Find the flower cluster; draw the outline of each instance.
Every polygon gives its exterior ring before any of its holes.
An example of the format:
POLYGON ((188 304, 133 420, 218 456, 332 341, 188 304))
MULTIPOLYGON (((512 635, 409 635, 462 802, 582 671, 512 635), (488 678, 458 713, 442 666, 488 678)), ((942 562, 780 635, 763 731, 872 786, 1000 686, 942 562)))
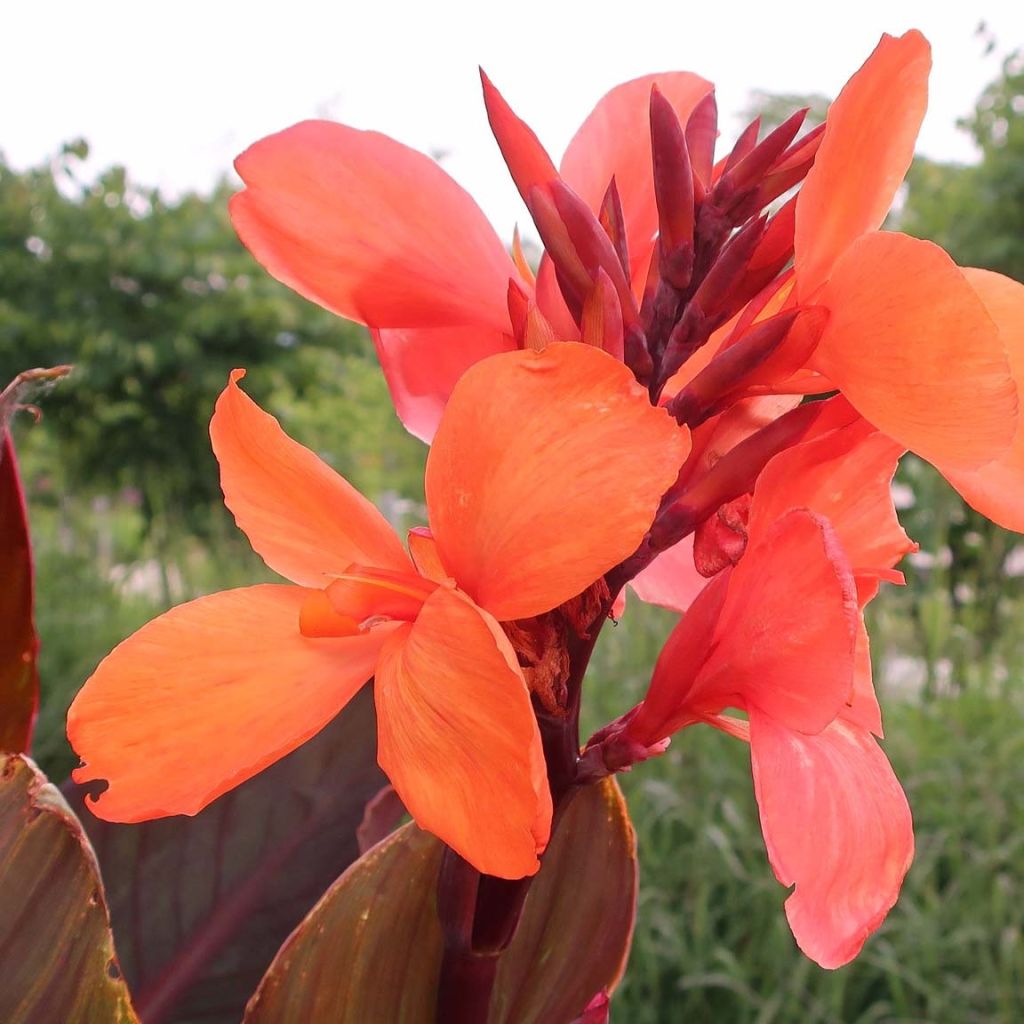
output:
POLYGON ((677 731, 704 722, 747 742, 770 866, 791 893, 785 911, 799 946, 823 967, 847 963, 895 902, 914 849, 909 807, 883 752, 863 612, 883 581, 902 582, 896 564, 913 546, 898 524, 888 485, 905 450, 932 461, 973 506, 1003 525, 1024 530, 1024 436, 1019 428, 1018 389, 1024 370, 1024 286, 988 272, 959 268, 937 246, 880 228, 909 165, 926 102, 930 47, 918 32, 884 39, 831 106, 825 124, 801 135, 803 111, 763 137, 756 121, 716 160, 717 115, 711 83, 689 72, 649 76, 613 88, 583 123, 558 166, 485 76, 482 89, 491 127, 545 247, 535 273, 516 242, 510 255, 471 198, 431 160, 387 137, 324 121, 305 122, 254 144, 236 162, 245 186, 230 204, 237 233, 268 271, 306 297, 370 328, 399 417, 431 446, 426 471, 428 526, 410 532, 407 549, 371 504, 246 397, 234 372, 210 425, 227 505, 265 563, 293 583, 231 590, 179 606, 130 637, 102 663, 70 709, 68 735, 84 761, 75 778, 107 781, 95 813, 123 822, 197 810, 310 738, 373 676, 380 762, 414 818, 481 872, 513 880, 536 872, 560 804, 574 789, 662 752, 677 731), (661 653, 645 699, 581 745, 576 731, 583 674, 597 631, 621 606, 626 583, 642 598, 685 613, 661 653))

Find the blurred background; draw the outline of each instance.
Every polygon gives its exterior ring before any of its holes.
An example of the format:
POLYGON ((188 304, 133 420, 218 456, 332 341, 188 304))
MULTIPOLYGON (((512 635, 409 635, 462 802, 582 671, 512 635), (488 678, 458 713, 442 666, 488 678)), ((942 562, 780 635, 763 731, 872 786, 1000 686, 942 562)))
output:
MULTIPOLYGON (((329 39, 346 85, 341 100, 318 83, 331 76, 320 60, 305 93, 294 91, 297 36, 324 47, 324 26, 301 3, 281 42, 280 60, 246 48, 242 15, 205 31, 202 19, 167 21, 174 33, 206 42, 180 52, 174 80, 146 70, 147 47, 157 46, 163 26, 129 23, 102 5, 87 26, 68 11, 55 41, 74 73, 37 49, 21 94, 7 88, 9 146, 0 132, 0 386, 24 368, 75 363, 74 374, 38 399, 44 413, 38 425, 22 414, 14 423, 27 488, 38 572, 43 704, 35 753, 56 780, 75 764, 62 732, 67 703, 104 653, 154 614, 190 596, 272 578, 224 512, 208 440, 208 416, 230 368, 248 367, 247 390, 399 524, 421 523, 423 447, 406 435, 393 414, 367 335, 271 281, 236 241, 226 214, 230 155, 261 134, 307 115, 328 114, 357 122, 381 109, 379 126, 433 153, 479 196, 503 233, 521 216, 495 150, 479 160, 462 132, 490 145, 480 109, 463 127, 460 111, 416 106, 417 64, 402 64, 416 25, 397 16, 361 89, 357 32, 329 39), (217 90, 219 62, 249 61, 251 78, 217 90), (100 59, 90 41, 132 49, 121 64, 100 59), (268 114, 261 91, 278 81, 284 98, 268 114), (176 92, 181 101, 175 122, 164 120, 160 104, 176 92), (121 105, 98 110, 90 89, 118 95, 121 105), (207 139, 206 126, 220 124, 221 136, 207 139), (28 97, 12 119, 14 95, 28 97)), ((796 952, 781 910, 784 893, 771 876, 759 831, 746 750, 726 736, 690 730, 668 752, 623 779, 640 839, 643 891, 633 954, 614 1017, 631 1024, 689 1021, 1011 1022, 1024 1016, 1024 539, 994 527, 970 510, 927 465, 906 458, 894 486, 907 532, 922 545, 904 564, 910 586, 888 589, 870 607, 876 675, 886 713, 886 750, 909 794, 919 849, 900 903, 854 965, 825 973, 796 952)), ((1012 3, 978 27, 977 13, 934 25, 946 47, 921 156, 916 160, 890 226, 940 243, 960 262, 1024 279, 1024 15, 1012 3)), ((832 94, 865 57, 882 27, 900 30, 880 16, 852 42, 823 26, 818 36, 788 37, 785 61, 762 30, 755 48, 786 73, 773 77, 735 52, 750 45, 750 32, 733 46, 715 26, 678 24, 679 59, 663 57, 666 32, 616 37, 616 22, 592 4, 585 29, 622 52, 620 62, 598 61, 600 75, 571 85, 564 109, 529 89, 560 84, 570 62, 587 56, 572 42, 578 20, 559 26, 562 67, 492 53, 526 119, 557 115, 539 134, 556 151, 602 91, 617 81, 662 65, 725 73, 719 94, 725 138, 761 113, 768 126, 802 105, 819 121, 832 94), (650 62, 638 50, 643 37, 664 48, 650 62), (828 48, 858 46, 845 63, 828 48)), ((641 695, 673 617, 633 601, 622 623, 606 631, 590 684, 590 725, 619 714, 641 695)), ((526 21, 546 54, 555 45, 537 16, 526 21)), ((478 106, 472 78, 461 77, 461 101, 478 106)), ((454 44, 441 6, 439 52, 454 44)))

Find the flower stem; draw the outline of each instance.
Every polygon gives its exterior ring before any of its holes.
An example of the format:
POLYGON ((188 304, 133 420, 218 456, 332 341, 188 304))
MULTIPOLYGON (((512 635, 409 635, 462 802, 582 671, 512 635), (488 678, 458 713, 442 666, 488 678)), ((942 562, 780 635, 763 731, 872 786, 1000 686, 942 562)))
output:
MULTIPOLYGON (((514 936, 533 877, 511 881, 482 875, 450 848, 445 851, 438 883, 438 911, 445 937, 437 1005, 437 1021, 447 1024, 486 1024, 500 957, 514 936)), ((569 642, 570 669, 567 684, 568 699, 565 714, 553 715, 538 709, 537 715, 553 804, 552 835, 578 786, 576 767, 580 749, 579 718, 582 683, 599 632, 607 618, 612 598, 607 598, 590 627, 580 636, 573 635, 569 642)))

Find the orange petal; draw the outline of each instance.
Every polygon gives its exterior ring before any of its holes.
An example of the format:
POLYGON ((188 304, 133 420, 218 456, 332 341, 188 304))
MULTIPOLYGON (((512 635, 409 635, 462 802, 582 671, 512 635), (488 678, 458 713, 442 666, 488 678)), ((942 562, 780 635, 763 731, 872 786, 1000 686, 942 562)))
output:
POLYGON ((786 902, 786 914, 800 949, 823 968, 836 968, 852 960, 894 904, 915 851, 911 816, 906 798, 884 754, 867 731, 839 719, 818 735, 807 736, 788 730, 763 713, 750 712, 750 742, 755 789, 768 855, 777 879, 785 886, 797 886, 786 902))
POLYGON ((697 103, 714 87, 707 80, 688 72, 672 72, 644 76, 616 86, 601 99, 573 137, 561 162, 562 177, 596 213, 614 176, 623 208, 630 263, 630 278, 644 280, 658 227, 658 214, 654 195, 650 129, 650 95, 654 85, 672 105, 684 126, 697 103))
POLYGON ((549 156, 531 128, 517 116, 482 69, 480 73, 485 105, 490 126, 514 181, 524 201, 528 201, 531 188, 548 185, 557 178, 558 174, 549 156))
POLYGON ((357 565, 352 565, 348 571, 337 578, 326 588, 326 594, 334 610, 341 616, 347 616, 359 623, 378 618, 411 621, 417 617, 424 602, 438 585, 413 572, 398 572, 357 565))
POLYGON ((436 835, 482 872, 507 879, 534 874, 550 833, 552 809, 539 733, 526 685, 511 646, 496 622, 457 591, 441 587, 427 600, 415 624, 402 626, 385 644, 375 678, 379 744, 378 760, 418 825, 436 835))
POLYGON ((646 746, 697 720, 716 716, 728 706, 761 710, 792 729, 808 733, 819 732, 842 711, 853 691, 857 629, 860 621, 853 578, 837 540, 826 522, 803 509, 788 512, 757 544, 752 543, 737 566, 720 574, 700 593, 669 638, 660 656, 643 707, 628 727, 631 737, 646 746))
POLYGON ((545 253, 541 259, 536 280, 536 301, 541 312, 553 328, 557 340, 568 341, 579 340, 579 329, 563 297, 551 258, 545 253))
POLYGON ((325 590, 311 590, 301 606, 299 620, 299 629, 302 636, 312 638, 354 636, 360 633, 360 621, 347 614, 342 614, 336 611, 325 590))
POLYGON ((441 561, 438 553, 436 543, 428 528, 416 527, 409 531, 407 540, 410 553, 420 575, 426 579, 441 583, 450 578, 441 561))
POLYGON ((858 572, 888 569, 916 547, 899 524, 889 488, 904 448, 860 418, 851 424, 785 450, 770 460, 757 479, 748 530, 752 539, 792 508, 807 508, 829 520, 852 567, 858 572))
POLYGON ((642 747, 650 747, 684 727, 721 711, 727 705, 715 695, 709 700, 695 690, 711 645, 709 641, 714 635, 729 588, 731 568, 706 584, 670 635, 659 656, 649 689, 639 709, 626 726, 626 733, 642 747))
POLYGON ((1007 449, 1015 433, 1018 418, 1016 390, 997 327, 961 271, 938 246, 897 233, 877 232, 862 236, 844 253, 818 299, 831 313, 814 359, 814 368, 824 373, 867 420, 909 449, 944 468, 971 469, 993 460, 1007 449))
POLYGON ((789 728, 812 734, 826 727, 849 699, 853 688, 857 631, 860 621, 855 584, 848 561, 829 522, 805 510, 787 512, 763 536, 753 537, 746 553, 732 574, 728 595, 716 628, 717 643, 703 667, 699 687, 709 694, 731 692, 747 709, 758 708, 789 728))
MULTIPOLYGON (((1011 447, 994 461, 971 471, 944 471, 947 478, 971 506, 1002 526, 1024 533, 1024 422, 1019 421, 1011 447)), ((964 269, 963 273, 998 327, 1016 385, 1020 407, 1024 410, 1024 285, 1005 276, 982 270, 964 269)))
POLYGON ((291 586, 265 585, 219 593, 178 606, 145 626, 108 654, 76 697, 68 715, 68 737, 84 764, 72 774, 78 783, 106 779, 110 786, 89 807, 106 820, 131 822, 175 814, 192 814, 304 743, 326 725, 372 675, 380 648, 392 627, 341 639, 309 639, 299 635, 299 612, 311 591, 291 586))
POLYGON ((825 131, 812 167, 803 184, 796 205, 795 262, 800 302, 807 302, 829 276, 835 262, 858 237, 881 226, 911 162, 917 137, 927 104, 927 85, 931 62, 929 43, 916 29, 896 38, 885 35, 861 69, 850 79, 828 111, 825 131))
POLYGON ((506 323, 503 328, 471 327, 377 329, 371 332, 397 415, 410 433, 428 443, 432 440, 445 405, 455 383, 467 368, 486 356, 517 348, 509 333, 511 327, 506 323))
POLYGON ((870 640, 862 614, 860 618, 857 633, 853 691, 848 706, 841 710, 839 717, 851 725, 871 732, 880 738, 883 736, 881 713, 873 683, 870 653, 870 640))
POLYGON ((603 351, 576 343, 554 343, 542 351, 526 350, 495 356, 468 370, 453 392, 426 464, 426 493, 431 528, 442 563, 464 591, 499 620, 526 618, 549 610, 582 591, 636 549, 652 521, 662 495, 674 481, 689 446, 688 434, 662 410, 651 406, 646 393, 626 367, 603 351))
POLYGON ((273 570, 297 583, 314 587, 325 585, 327 575, 343 573, 353 562, 410 572, 413 568, 395 532, 376 508, 312 452, 287 436, 276 419, 259 408, 236 384, 246 371, 235 370, 217 403, 210 429, 213 448, 220 465, 225 502, 253 547, 273 570))
POLYGON ((259 141, 238 157, 234 166, 247 186, 230 200, 231 219, 242 241, 272 275, 304 296, 343 316, 376 327, 417 327, 471 325, 507 329, 505 294, 509 276, 518 276, 505 248, 475 202, 434 160, 383 135, 325 121, 306 121, 259 141))

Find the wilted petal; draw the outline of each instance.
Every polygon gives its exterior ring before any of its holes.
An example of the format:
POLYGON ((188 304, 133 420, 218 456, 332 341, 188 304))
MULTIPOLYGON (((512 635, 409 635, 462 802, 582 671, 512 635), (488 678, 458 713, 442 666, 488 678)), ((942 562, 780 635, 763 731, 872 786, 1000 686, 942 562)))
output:
POLYGON ((798 195, 796 216, 795 261, 799 299, 806 303, 828 277, 837 258, 862 234, 880 228, 912 160, 916 139, 927 104, 927 85, 931 62, 929 43, 915 29, 897 38, 885 34, 862 68, 850 79, 828 111, 825 131, 814 162, 798 195))
POLYGON ((524 618, 545 612, 576 595, 635 550, 651 524, 661 497, 675 479, 689 446, 688 431, 678 427, 662 409, 651 407, 646 393, 625 366, 601 350, 575 343, 554 343, 542 351, 524 350, 492 357, 470 369, 453 391, 426 465, 426 492, 430 524, 442 563, 464 591, 499 620, 524 618))
POLYGON ((448 398, 456 382, 469 366, 490 355, 517 348, 506 324, 503 328, 466 327, 374 329, 371 333, 396 411, 405 428, 416 437, 428 443, 432 440, 448 398))
POLYGON ((306 121, 259 141, 237 158, 235 167, 247 187, 231 199, 230 215, 241 240, 271 274, 304 296, 339 314, 374 327, 487 326, 501 330, 507 325, 505 299, 508 277, 518 275, 509 255, 476 203, 434 160, 383 135, 325 121, 306 121))
POLYGON ((658 229, 658 213, 654 193, 650 127, 650 96, 655 85, 672 106, 684 126, 697 104, 714 87, 707 80, 688 72, 669 72, 644 76, 616 86, 601 99, 573 137, 563 157, 560 167, 563 178, 594 212, 598 211, 611 180, 615 178, 623 209, 632 278, 643 280, 653 247, 653 241, 658 229))
POLYGON ((937 245, 896 233, 876 232, 862 236, 846 250, 817 300, 829 309, 830 317, 814 358, 815 367, 826 375, 864 417, 895 440, 943 469, 973 469, 998 457, 1010 446, 1018 421, 1016 390, 998 329, 962 272, 937 245))
POLYGON ((441 587, 427 600, 415 624, 401 626, 383 648, 376 677, 379 746, 378 759, 408 810, 422 828, 431 831, 482 872, 510 879, 533 874, 549 836, 552 810, 540 739, 528 691, 511 646, 496 621, 456 591, 441 587))
POLYGON ((786 902, 786 914, 798 944, 805 954, 824 968, 836 968, 852 960, 895 903, 914 851, 911 815, 906 798, 884 754, 867 731, 839 719, 818 735, 807 736, 785 728, 766 714, 750 712, 750 740, 755 789, 768 855, 777 878, 785 886, 797 886, 786 902))
POLYGON ((225 503, 254 548, 272 569, 299 584, 324 587, 328 575, 343 573, 352 562, 409 572, 413 568, 395 532, 376 508, 318 456, 287 436, 276 419, 259 408, 236 384, 245 371, 235 370, 217 403, 210 429, 214 452, 220 464, 225 503))
MULTIPOLYGON (((992 462, 971 471, 946 470, 945 475, 972 507, 1004 527, 1024 533, 1024 423, 1019 421, 1011 448, 992 462)), ((1017 389, 1020 410, 1024 410, 1024 285, 1005 276, 984 270, 964 269, 963 273, 998 327, 1017 389)))
POLYGON ((299 633, 300 610, 311 591, 292 586, 265 585, 223 592, 184 604, 150 622, 108 654, 77 696, 68 713, 68 738, 84 764, 72 774, 79 784, 104 779, 110 786, 89 806, 101 819, 130 822, 175 814, 194 814, 218 797, 295 749, 325 726, 372 675, 381 646, 392 628, 387 626, 367 634, 333 639, 308 639, 299 633))

